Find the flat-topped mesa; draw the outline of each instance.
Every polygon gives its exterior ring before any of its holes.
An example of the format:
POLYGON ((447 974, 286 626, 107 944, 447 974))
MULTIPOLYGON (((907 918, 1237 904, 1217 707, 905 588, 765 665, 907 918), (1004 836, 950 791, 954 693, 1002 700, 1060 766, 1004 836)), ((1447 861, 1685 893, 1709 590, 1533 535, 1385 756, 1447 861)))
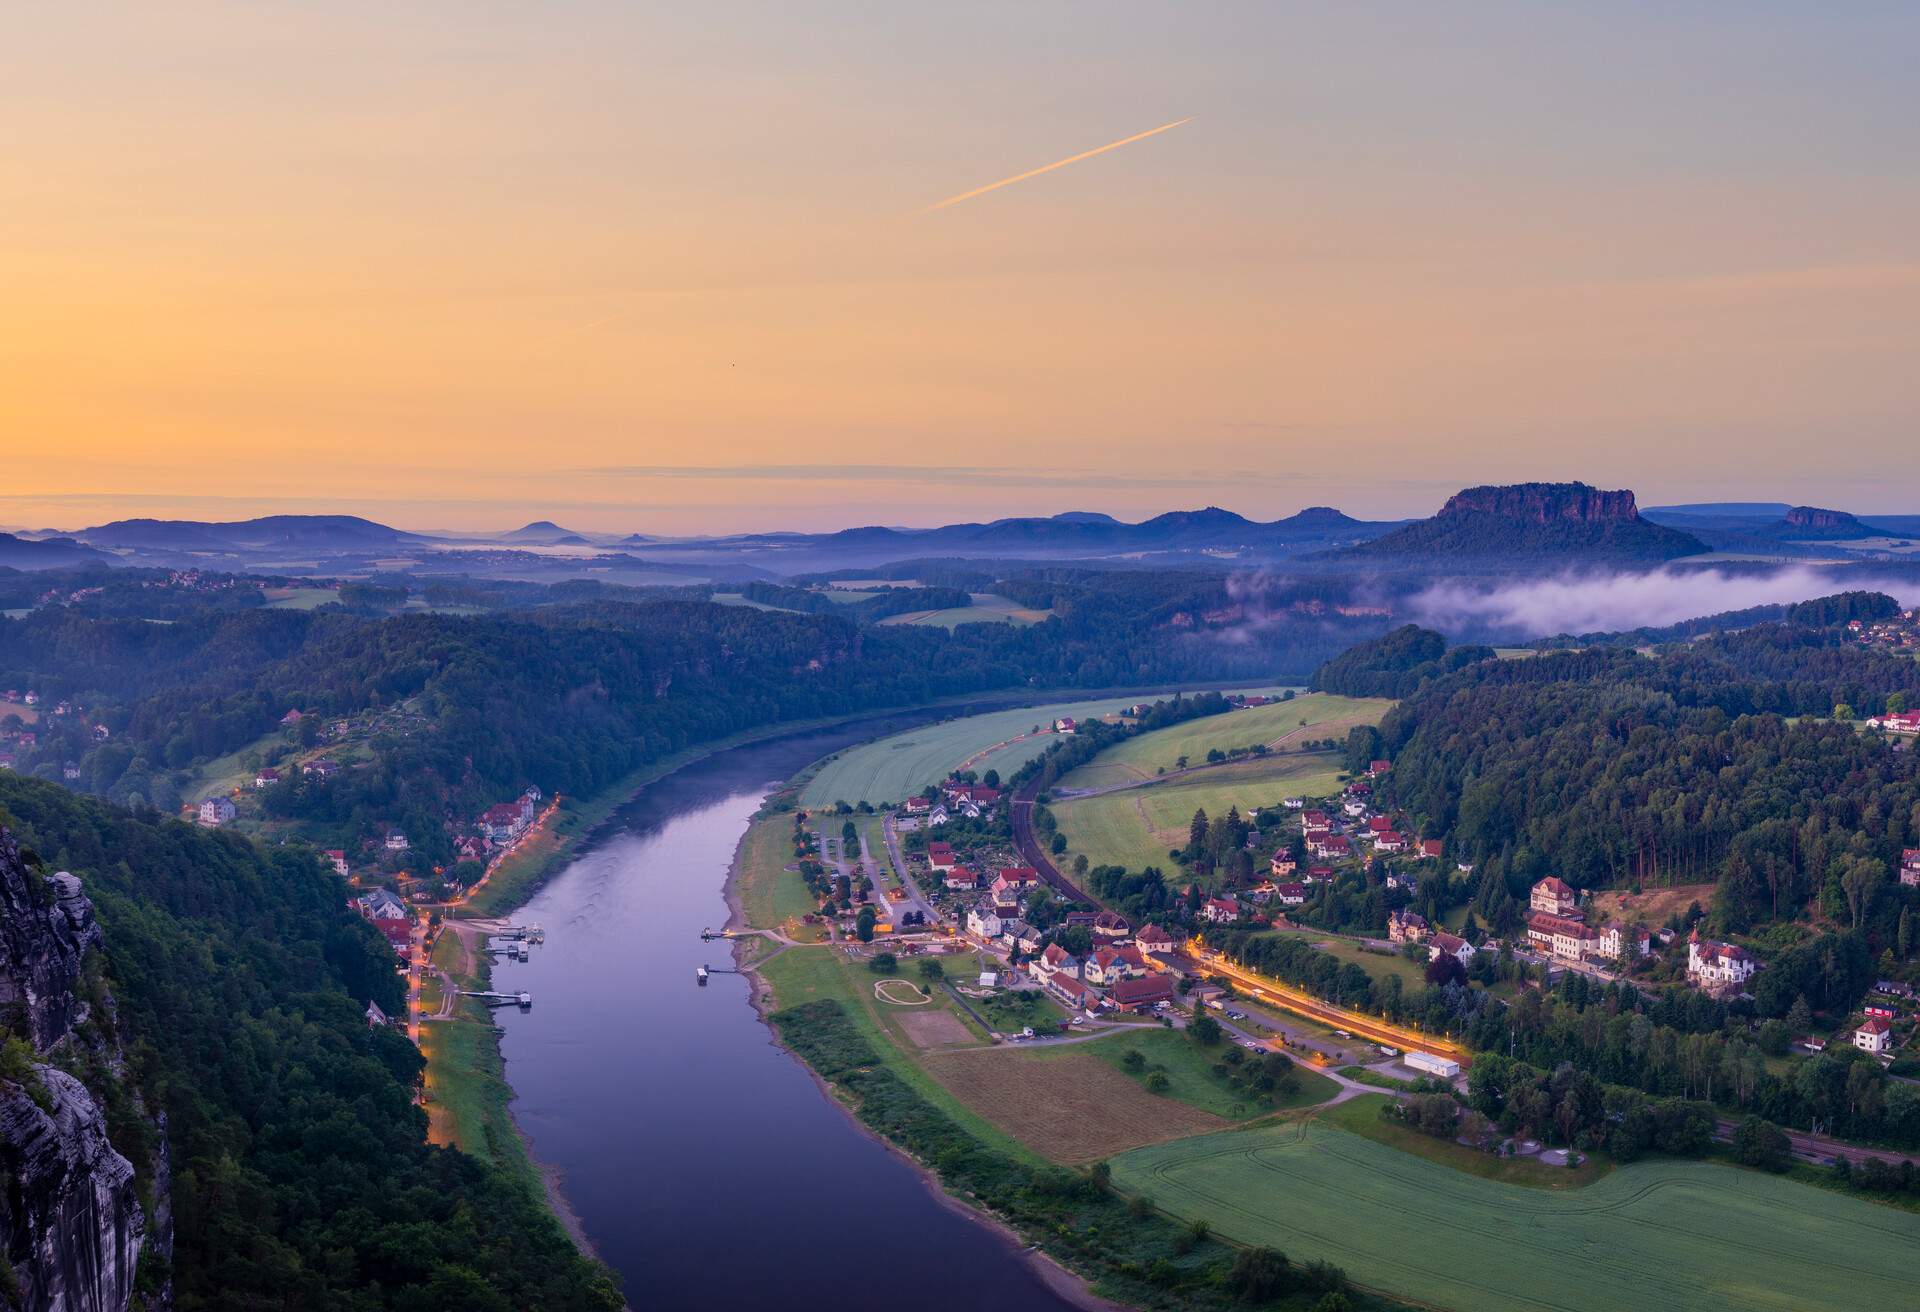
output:
POLYGON ((1580 482, 1566 483, 1533 483, 1467 488, 1449 498, 1439 513, 1439 517, 1470 514, 1493 515, 1536 524, 1569 521, 1591 524, 1632 523, 1639 517, 1634 493, 1630 490, 1605 491, 1580 482))
POLYGON ((1804 506, 1797 506, 1788 510, 1783 518, 1790 527, 1805 529, 1851 529, 1859 526, 1860 522, 1855 515, 1848 512, 1804 506))

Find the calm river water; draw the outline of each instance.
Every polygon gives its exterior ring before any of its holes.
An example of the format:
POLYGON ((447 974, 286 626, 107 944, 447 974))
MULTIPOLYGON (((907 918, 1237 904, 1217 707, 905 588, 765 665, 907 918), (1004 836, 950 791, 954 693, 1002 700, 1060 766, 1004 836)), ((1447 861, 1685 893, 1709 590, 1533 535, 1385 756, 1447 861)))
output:
POLYGON ((863 1134, 821 1093, 799 1061, 776 1046, 751 1007, 745 979, 717 973, 704 989, 694 982, 698 964, 731 965, 726 945, 702 943, 699 932, 727 921, 722 888, 738 839, 769 788, 815 758, 877 731, 868 725, 729 751, 654 784, 624 810, 617 825, 558 874, 516 918, 544 926, 547 937, 526 965, 503 960, 495 967, 497 987, 531 990, 534 1008, 499 1012, 515 1114, 539 1158, 562 1171, 566 1195, 600 1254, 622 1277, 635 1309, 781 1306, 962 1312, 1066 1308, 1005 1239, 938 1202, 908 1165, 863 1134))

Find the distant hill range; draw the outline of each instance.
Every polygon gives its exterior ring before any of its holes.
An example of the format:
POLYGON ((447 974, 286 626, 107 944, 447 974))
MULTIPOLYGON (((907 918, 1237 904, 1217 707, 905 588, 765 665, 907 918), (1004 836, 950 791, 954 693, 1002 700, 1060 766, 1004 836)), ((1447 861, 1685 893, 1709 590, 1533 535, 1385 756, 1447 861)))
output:
POLYGON ((1454 494, 1434 517, 1407 525, 1370 541, 1327 553, 1329 559, 1386 561, 1419 559, 1438 566, 1450 561, 1497 561, 1524 564, 1563 559, 1571 563, 1655 563, 1708 552, 1707 544, 1687 532, 1651 522, 1640 515, 1632 491, 1604 491, 1580 482, 1473 487, 1454 494))
POLYGON ((111 562, 111 557, 64 536, 54 536, 37 539, 25 538, 7 533, 0 533, 0 567, 21 570, 68 568, 89 564, 106 564, 111 562))
POLYGON ((331 515, 279 515, 232 522, 209 522, 142 518, 122 520, 79 531, 75 536, 89 544, 100 547, 165 552, 252 552, 293 550, 307 552, 355 552, 419 542, 424 539, 360 517, 331 515))
POLYGON ((1695 535, 1720 552, 1807 557, 1828 557, 1874 549, 1866 544, 1881 539, 1896 541, 1920 536, 1920 515, 1875 515, 1866 520, 1848 511, 1773 503, 1726 503, 1649 508, 1644 514, 1652 521, 1695 535))

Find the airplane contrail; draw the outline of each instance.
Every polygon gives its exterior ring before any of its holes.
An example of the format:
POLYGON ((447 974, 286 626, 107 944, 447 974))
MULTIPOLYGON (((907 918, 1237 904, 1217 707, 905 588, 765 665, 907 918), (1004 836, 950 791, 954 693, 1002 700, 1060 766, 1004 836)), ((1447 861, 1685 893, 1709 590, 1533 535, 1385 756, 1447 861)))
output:
POLYGON ((974 189, 966 191, 931 204, 917 213, 924 214, 939 210, 1019 182, 1041 175, 1171 130, 1192 121, 1197 116, 1189 116, 1109 143, 974 189))

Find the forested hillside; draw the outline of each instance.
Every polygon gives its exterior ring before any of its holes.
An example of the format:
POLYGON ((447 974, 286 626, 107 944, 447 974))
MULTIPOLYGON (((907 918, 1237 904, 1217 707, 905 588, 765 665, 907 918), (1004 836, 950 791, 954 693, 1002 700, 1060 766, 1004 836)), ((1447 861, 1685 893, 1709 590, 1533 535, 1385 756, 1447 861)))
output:
POLYGON ((1387 717, 1380 729, 1393 760, 1396 796, 1427 832, 1445 833, 1460 856, 1476 863, 1481 913, 1497 919, 1532 879, 1554 872, 1579 888, 1715 882, 1719 928, 1741 933, 1775 921, 1813 917, 1866 932, 1876 949, 1894 945, 1914 896, 1891 878, 1902 848, 1920 845, 1920 756, 1831 716, 1877 713, 1892 695, 1920 695, 1920 667, 1910 658, 1847 645, 1835 629, 1776 623, 1661 651, 1650 657, 1614 648, 1562 653, 1521 661, 1483 661, 1428 683, 1387 717))
MULTIPOLYGON (((81 798, 56 786, 0 773, 0 821, 49 868, 80 874, 106 937, 103 958, 89 966, 90 1028, 119 1040, 129 1057, 124 1072, 94 1062, 84 1041, 54 1056, 88 1084, 106 1109, 113 1145, 135 1165, 148 1214, 162 1198, 160 1126, 138 1114, 131 1090, 165 1118, 164 1139, 170 1154, 175 1305, 182 1309, 477 1309, 613 1309, 621 1304, 604 1272, 581 1258, 538 1198, 514 1180, 454 1152, 425 1144, 426 1116, 413 1102, 421 1056, 399 1031, 369 1027, 362 1013, 369 999, 399 1015, 405 1007, 388 948, 347 905, 347 887, 305 850, 264 851, 239 838, 81 798)), ((167 1264, 150 1252, 142 1285, 158 1289, 167 1264)))

